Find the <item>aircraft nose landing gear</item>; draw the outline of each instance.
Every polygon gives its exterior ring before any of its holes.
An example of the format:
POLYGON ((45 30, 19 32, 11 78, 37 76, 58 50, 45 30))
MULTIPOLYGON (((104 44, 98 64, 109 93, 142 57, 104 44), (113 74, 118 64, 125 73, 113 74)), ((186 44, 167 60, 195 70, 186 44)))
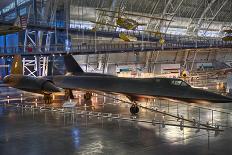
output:
POLYGON ((43 100, 44 98, 44 103, 47 104, 51 104, 52 103, 52 99, 51 94, 44 93, 44 97, 43 100))
POLYGON ((91 100, 92 96, 92 93, 91 92, 87 92, 84 94, 84 98, 86 101, 91 100))
POLYGON ((139 112, 139 108, 135 102, 134 104, 132 104, 131 108, 130 106, 130 111, 132 115, 135 115, 139 112))

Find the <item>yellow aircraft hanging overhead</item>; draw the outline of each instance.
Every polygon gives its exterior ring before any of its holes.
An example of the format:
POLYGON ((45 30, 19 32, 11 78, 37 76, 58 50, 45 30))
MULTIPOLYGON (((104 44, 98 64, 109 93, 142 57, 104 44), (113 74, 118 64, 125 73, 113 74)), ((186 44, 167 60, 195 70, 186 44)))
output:
POLYGON ((127 34, 122 32, 122 33, 119 34, 119 38, 126 42, 133 42, 137 41, 137 38, 133 36, 127 35, 127 34))
POLYGON ((132 19, 122 18, 124 17, 119 17, 116 19, 116 23, 115 25, 113 24, 100 22, 92 21, 91 22, 96 24, 109 26, 114 27, 118 27, 123 28, 127 30, 135 30, 139 27, 137 26, 145 25, 147 24, 142 23, 138 23, 138 22, 132 19))
MULTIPOLYGON (((116 18, 116 23, 114 24, 100 22, 90 21, 92 22, 101 25, 105 25, 114 27, 118 27, 123 28, 127 30, 137 30, 138 26, 148 25, 146 24, 148 23, 140 23, 133 19, 126 17, 126 15, 140 17, 147 18, 155 20, 172 21, 172 20, 167 19, 163 18, 150 16, 142 15, 135 13, 123 12, 119 10, 120 11, 113 11, 105 9, 96 9, 97 11, 113 13, 117 14, 114 16, 108 15, 102 15, 111 17, 116 18)), ((159 33, 161 32, 157 32, 142 30, 138 30, 140 31, 144 31, 154 33, 159 33)))

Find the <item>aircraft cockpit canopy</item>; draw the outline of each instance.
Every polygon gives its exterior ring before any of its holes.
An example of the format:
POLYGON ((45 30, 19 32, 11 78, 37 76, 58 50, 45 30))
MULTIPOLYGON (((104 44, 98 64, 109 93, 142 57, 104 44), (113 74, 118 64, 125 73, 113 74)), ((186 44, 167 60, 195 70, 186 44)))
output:
POLYGON ((184 87, 191 86, 184 81, 179 79, 172 79, 171 81, 171 85, 178 86, 182 86, 184 87))
POLYGON ((176 79, 162 78, 154 78, 154 83, 157 85, 163 85, 161 86, 166 85, 181 86, 185 87, 189 87, 191 86, 184 81, 180 79, 176 79))

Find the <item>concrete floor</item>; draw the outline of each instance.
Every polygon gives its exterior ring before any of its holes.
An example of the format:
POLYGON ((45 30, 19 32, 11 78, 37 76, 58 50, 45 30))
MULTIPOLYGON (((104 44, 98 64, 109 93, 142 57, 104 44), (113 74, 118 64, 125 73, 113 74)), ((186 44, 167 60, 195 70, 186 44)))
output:
MULTIPOLYGON (((231 146, 232 142, 231 116, 214 111, 214 121, 229 126, 224 128, 223 132, 216 136, 214 131, 201 130, 196 133, 197 129, 184 128, 184 130, 180 130, 180 127, 170 126, 165 126, 164 128, 160 125, 153 126, 152 124, 139 122, 127 121, 104 118, 91 117, 84 115, 76 115, 68 113, 63 113, 48 111, 17 108, 16 106, 10 106, 15 103, 21 103, 20 96, 21 92, 11 89, 1 87, 0 116, 0 155, 22 154, 25 155, 50 154, 118 154, 122 155, 137 154, 171 154, 175 155, 186 154, 231 154, 232 150, 231 146), (7 95, 10 99, 8 104, 4 104, 8 102, 7 95)), ((94 111, 104 112, 108 113, 119 114, 126 118, 130 118, 129 107, 124 104, 116 105, 106 104, 113 102, 107 101, 104 106, 100 105, 101 99, 96 102, 94 111)), ((163 103, 155 105, 172 113, 181 113, 186 117, 198 119, 198 108, 190 106, 187 111, 186 105, 178 104, 171 104, 167 107, 167 103, 163 103)), ((139 120, 151 120, 155 117, 162 120, 162 116, 146 110, 140 109, 139 120)), ((211 120, 211 110, 201 109, 200 113, 202 122, 211 120)), ((208 105, 206 107, 229 112, 232 106, 229 104, 224 105, 208 105)), ((24 94, 23 99, 28 99, 22 104, 31 104, 38 97, 28 94, 24 94)), ((173 118, 167 117, 166 122, 180 123, 173 118)), ((82 106, 80 110, 85 110, 82 106)), ((86 110, 91 110, 87 108, 86 110)))

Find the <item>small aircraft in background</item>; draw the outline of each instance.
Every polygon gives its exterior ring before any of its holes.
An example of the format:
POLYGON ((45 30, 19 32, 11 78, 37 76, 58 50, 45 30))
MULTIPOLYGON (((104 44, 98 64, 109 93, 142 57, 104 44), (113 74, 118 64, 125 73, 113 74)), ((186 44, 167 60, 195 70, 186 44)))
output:
POLYGON ((109 26, 117 28, 117 27, 122 28, 126 30, 133 30, 146 32, 157 35, 161 35, 164 34, 158 31, 144 30, 139 30, 138 27, 140 26, 144 26, 148 24, 146 23, 140 23, 135 20, 128 17, 126 16, 133 16, 138 17, 147 18, 155 20, 171 21, 173 20, 166 19, 164 18, 151 16, 147 15, 143 15, 135 13, 131 13, 123 11, 120 10, 123 10, 119 8, 119 11, 113 11, 105 9, 95 9, 98 11, 103 12, 102 15, 105 16, 116 18, 116 23, 114 24, 103 22, 95 21, 91 21, 91 22, 96 24, 109 26), (116 15, 114 16, 107 14, 103 14, 106 13, 113 13, 116 15))
POLYGON ((98 11, 106 13, 112 13, 117 14, 114 16, 102 14, 105 16, 116 18, 116 25, 104 23, 98 22, 96 22, 96 24, 109 25, 107 26, 118 27, 123 28, 127 30, 137 30, 138 26, 144 26, 148 24, 146 23, 140 23, 133 19, 126 17, 127 15, 132 16, 140 17, 145 18, 153 19, 154 20, 158 20, 171 21, 171 20, 163 18, 151 16, 138 14, 136 13, 131 13, 123 11, 120 11, 122 9, 118 9, 120 10, 118 11, 113 11, 105 9, 95 9, 98 11))
POLYGON ((129 35, 128 35, 125 33, 121 32, 120 34, 119 32, 119 38, 126 42, 133 42, 137 41, 137 38, 133 36, 129 35))
POLYGON ((3 35, 11 34, 25 30, 27 26, 27 18, 24 16, 19 16, 13 24, 11 23, 1 22, 0 20, 0 36, 3 35))
MULTIPOLYGON (((160 37, 159 43, 162 45, 166 42, 165 41, 163 37, 164 33, 158 31, 146 30, 141 30, 140 31, 139 26, 144 26, 148 24, 146 23, 140 23, 135 20, 128 17, 126 16, 134 16, 138 17, 147 18, 155 20, 171 21, 173 21, 168 19, 157 17, 147 15, 143 15, 135 13, 126 12, 119 8, 119 11, 113 11, 105 9, 95 9, 98 11, 102 12, 102 15, 105 16, 109 17, 116 18, 115 24, 99 21, 89 21, 96 24, 94 28, 91 30, 96 31, 97 29, 97 25, 103 25, 112 27, 117 28, 122 28, 126 30, 130 30, 144 32, 155 35, 159 37, 160 37), (108 13, 115 14, 115 16, 109 15, 111 14, 105 14, 108 13)), ((128 35, 122 32, 122 33, 119 34, 119 38, 127 42, 136 41, 137 41, 137 38, 134 36, 128 35)))
POLYGON ((232 41, 232 29, 225 29, 227 30, 223 30, 223 31, 225 34, 223 38, 221 39, 224 41, 232 41))

